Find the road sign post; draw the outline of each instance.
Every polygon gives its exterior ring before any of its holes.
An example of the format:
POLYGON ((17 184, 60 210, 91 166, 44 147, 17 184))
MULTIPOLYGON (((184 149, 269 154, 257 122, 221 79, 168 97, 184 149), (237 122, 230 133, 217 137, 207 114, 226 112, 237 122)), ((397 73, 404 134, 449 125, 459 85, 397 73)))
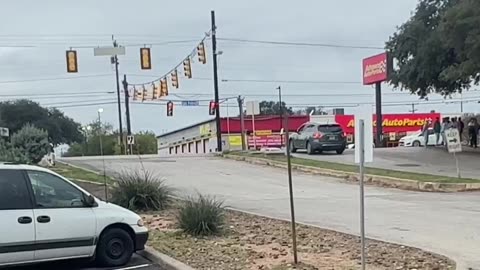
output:
POLYGON ((130 150, 130 152, 129 150, 130 154, 133 154, 133 146, 135 143, 135 137, 132 135, 128 135, 127 138, 127 144, 130 150))
POLYGON ((360 197, 360 227, 361 249, 361 269, 365 270, 365 263, 366 259, 365 250, 365 225, 364 180, 365 162, 373 162, 373 130, 372 111, 372 107, 368 105, 359 106, 358 110, 355 115, 355 162, 359 164, 359 175, 360 197))
POLYGON ((459 165, 458 158, 456 155, 457 152, 462 152, 462 148, 461 144, 460 135, 458 129, 454 128, 450 128, 445 131, 445 135, 447 146, 448 152, 453 154, 455 160, 458 178, 461 178, 461 175, 459 165))
MULTIPOLYGON (((293 186, 292 173, 291 164, 290 145, 291 144, 287 143, 286 150, 287 160, 288 181, 289 187, 290 206, 291 214, 292 237, 292 246, 293 252, 294 264, 298 263, 297 249, 296 236, 296 225, 295 216, 294 203, 293 186)), ((285 131, 286 141, 288 142, 289 137, 288 120, 288 114, 285 118, 285 131)))

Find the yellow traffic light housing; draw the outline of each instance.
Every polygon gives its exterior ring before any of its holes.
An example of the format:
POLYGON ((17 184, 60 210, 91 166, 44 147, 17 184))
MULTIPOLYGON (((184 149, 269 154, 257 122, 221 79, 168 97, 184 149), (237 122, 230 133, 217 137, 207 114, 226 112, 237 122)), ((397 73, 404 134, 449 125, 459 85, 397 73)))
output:
POLYGON ((168 94, 168 86, 167 79, 165 78, 160 80, 160 88, 161 94, 160 92, 160 97, 167 96, 168 96, 169 92, 168 94))
POLYGON ((141 65, 141 69, 146 70, 150 70, 151 68, 151 55, 150 48, 140 48, 141 65))
POLYGON ((75 50, 67 50, 66 53, 67 71, 69 73, 76 73, 78 72, 78 68, 77 53, 75 50))
POLYGON ((190 78, 192 78, 192 75, 191 62, 190 58, 188 58, 183 61, 184 69, 184 73, 185 77, 190 78))
POLYGON ((203 42, 201 42, 197 47, 198 60, 203 64, 206 64, 206 55, 205 46, 203 42))
POLYGON ((178 73, 176 69, 171 73, 171 76, 172 86, 178 89, 179 87, 179 82, 178 73))

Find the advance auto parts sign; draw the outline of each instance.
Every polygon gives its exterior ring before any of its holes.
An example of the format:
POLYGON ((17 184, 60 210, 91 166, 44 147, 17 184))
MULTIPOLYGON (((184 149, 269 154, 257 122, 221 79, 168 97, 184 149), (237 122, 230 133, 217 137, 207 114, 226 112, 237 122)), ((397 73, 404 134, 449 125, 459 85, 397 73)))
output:
POLYGON ((389 71, 391 71, 392 65, 391 58, 390 60, 387 53, 383 53, 367 58, 363 59, 363 85, 369 85, 388 80, 389 71))
MULTIPOLYGON (((382 124, 384 133, 395 132, 401 132, 416 131, 420 130, 427 120, 432 121, 432 126, 437 117, 441 118, 439 113, 428 113, 426 114, 384 114, 382 124)), ((335 121, 340 125, 341 125, 345 132, 352 134, 354 133, 354 125, 355 121, 353 115, 335 115, 335 121)), ((373 125, 376 126, 376 117, 377 116, 373 115, 373 125)))

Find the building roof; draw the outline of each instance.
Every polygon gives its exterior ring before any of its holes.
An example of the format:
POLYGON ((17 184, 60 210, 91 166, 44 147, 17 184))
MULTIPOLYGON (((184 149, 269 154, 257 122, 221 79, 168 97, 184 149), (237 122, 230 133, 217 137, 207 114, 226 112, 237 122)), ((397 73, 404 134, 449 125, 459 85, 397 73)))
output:
POLYGON ((215 118, 214 118, 207 120, 197 123, 186 126, 182 128, 178 129, 168 132, 164 133, 155 137, 158 138, 156 139, 160 138, 176 133, 181 131, 189 129, 193 127, 202 125, 210 122, 215 121, 215 118))

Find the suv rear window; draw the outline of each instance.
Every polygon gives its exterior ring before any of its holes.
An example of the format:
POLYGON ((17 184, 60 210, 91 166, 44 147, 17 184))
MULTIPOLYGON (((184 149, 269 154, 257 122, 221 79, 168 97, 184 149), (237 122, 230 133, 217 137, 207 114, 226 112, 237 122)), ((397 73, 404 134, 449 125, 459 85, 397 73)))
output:
POLYGON ((336 125, 319 125, 318 127, 318 131, 324 133, 338 133, 343 131, 341 127, 342 126, 336 125))
POLYGON ((18 170, 13 170, 8 169, 4 170, 0 170, 0 210, 8 210, 27 209, 31 209, 31 201, 28 190, 26 181, 22 172, 18 170))

